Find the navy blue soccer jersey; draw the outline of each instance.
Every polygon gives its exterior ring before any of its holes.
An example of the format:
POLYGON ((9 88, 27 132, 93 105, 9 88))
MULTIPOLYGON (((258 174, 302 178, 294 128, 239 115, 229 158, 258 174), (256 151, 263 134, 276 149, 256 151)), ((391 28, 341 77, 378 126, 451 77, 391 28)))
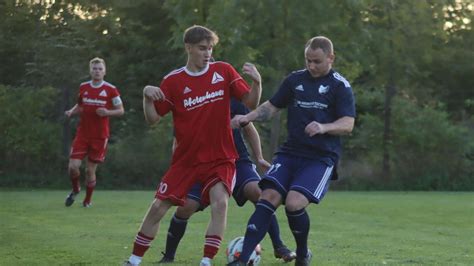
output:
MULTIPOLYGON (((233 129, 233 133, 234 143, 239 156, 238 160, 247 159, 249 158, 249 153, 242 137, 241 130, 242 129, 233 129)), ((231 117, 234 117, 236 115, 246 115, 249 111, 247 107, 244 104, 237 100, 233 98, 231 98, 231 117)))
POLYGON ((285 153, 308 158, 321 159, 332 165, 336 164, 339 158, 341 150, 341 144, 339 136, 327 134, 317 134, 311 137, 304 132, 305 128, 310 122, 315 121, 323 124, 333 122, 345 116, 355 117, 356 113, 355 108, 355 103, 352 89, 348 81, 338 73, 332 70, 326 75, 322 77, 315 78, 306 70, 295 71, 285 78, 276 94, 269 100, 271 104, 278 108, 288 108, 288 121, 287 125, 288 135, 287 141, 280 148, 278 153, 285 153))

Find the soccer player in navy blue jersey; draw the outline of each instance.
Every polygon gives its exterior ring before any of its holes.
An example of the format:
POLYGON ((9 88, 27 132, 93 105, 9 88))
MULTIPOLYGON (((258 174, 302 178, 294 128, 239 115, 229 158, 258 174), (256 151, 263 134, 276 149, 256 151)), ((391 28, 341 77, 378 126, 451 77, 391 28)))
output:
POLYGON ((308 248, 307 243, 310 225, 309 217, 305 209, 310 203, 320 203, 328 189, 330 180, 335 173, 335 168, 340 157, 341 150, 340 135, 348 134, 352 131, 356 114, 354 96, 349 82, 340 74, 332 69, 335 56, 331 40, 322 36, 317 36, 307 41, 304 52, 306 64, 305 70, 295 71, 286 77, 273 97, 261 105, 255 110, 245 115, 236 115, 231 121, 233 128, 244 127, 252 121, 263 121, 268 120, 276 113, 284 108, 288 109, 287 127, 288 137, 286 141, 277 152, 271 167, 259 184, 263 191, 255 210, 248 222, 243 249, 239 260, 228 265, 245 265, 248 261, 251 253, 264 236, 267 230, 270 218, 281 204, 285 204, 286 215, 297 245, 295 265, 310 265, 312 255, 308 248))
MULTIPOLYGON (((233 132, 234 143, 239 156, 236 162, 236 177, 235 184, 232 195, 238 206, 242 206, 249 200, 255 204, 261 195, 261 190, 258 185, 261 178, 256 170, 256 165, 250 160, 248 151, 242 136, 243 134, 254 154, 257 163, 260 169, 267 170, 271 166, 263 157, 261 149, 260 139, 257 131, 253 124, 250 124, 243 129, 234 129, 233 132)), ((184 206, 178 207, 170 222, 168 231, 165 251, 162 258, 159 263, 170 263, 174 261, 176 251, 180 241, 184 235, 187 225, 188 219, 197 211, 202 210, 207 207, 201 200, 201 192, 202 186, 198 182, 190 191, 187 196, 187 200, 184 206)), ((268 228, 268 233, 272 241, 274 252, 274 256, 288 262, 296 258, 296 254, 285 246, 280 236, 279 226, 275 214, 270 219, 270 224, 268 228)), ((242 103, 232 98, 231 101, 231 116, 247 114, 249 111, 242 103)))

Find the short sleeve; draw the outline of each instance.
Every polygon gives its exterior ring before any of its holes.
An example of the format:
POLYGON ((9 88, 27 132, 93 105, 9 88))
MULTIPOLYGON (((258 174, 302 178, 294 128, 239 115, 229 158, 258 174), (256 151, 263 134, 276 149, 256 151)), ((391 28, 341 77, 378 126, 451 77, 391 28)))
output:
POLYGON ((116 98, 114 97, 120 96, 119 90, 116 88, 112 88, 110 94, 111 94, 111 98, 116 98))
POLYGON ((283 108, 287 107, 294 97, 291 85, 290 84, 289 77, 287 77, 282 83, 279 88, 277 92, 273 95, 271 99, 269 100, 271 104, 278 108, 283 108))
POLYGON ((355 102, 353 92, 351 87, 349 86, 344 86, 341 82, 341 84, 338 88, 336 98, 336 113, 339 119, 340 118, 346 116, 352 117, 356 117, 355 102))
POLYGON ((122 101, 120 97, 120 94, 118 90, 119 89, 113 88, 110 91, 110 97, 112 105, 113 106, 118 106, 122 104, 122 101))
POLYGON ((172 95, 172 82, 168 79, 165 78, 161 83, 160 85, 160 89, 161 89, 165 96, 165 100, 163 101, 154 101, 154 105, 156 112, 157 110, 158 115, 162 116, 166 115, 169 111, 173 109, 174 105, 174 103, 172 95))
POLYGON ((227 64, 227 71, 229 76, 230 84, 229 82, 231 96, 237 99, 241 100, 243 96, 249 92, 250 91, 250 87, 248 84, 240 75, 231 65, 227 64))

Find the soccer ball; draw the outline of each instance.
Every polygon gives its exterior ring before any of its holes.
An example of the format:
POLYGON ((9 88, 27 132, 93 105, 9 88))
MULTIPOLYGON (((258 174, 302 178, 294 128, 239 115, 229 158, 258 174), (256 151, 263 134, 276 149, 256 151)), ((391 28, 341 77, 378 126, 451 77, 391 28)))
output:
MULTIPOLYGON (((234 261, 238 259, 239 258, 242 251, 244 241, 244 237, 242 236, 240 237, 234 238, 234 239, 230 241, 226 249, 227 262, 229 263, 234 261)), ((260 244, 258 244, 255 249, 252 253, 248 262, 255 266, 259 265, 261 258, 260 253, 261 255, 261 248, 260 244)))

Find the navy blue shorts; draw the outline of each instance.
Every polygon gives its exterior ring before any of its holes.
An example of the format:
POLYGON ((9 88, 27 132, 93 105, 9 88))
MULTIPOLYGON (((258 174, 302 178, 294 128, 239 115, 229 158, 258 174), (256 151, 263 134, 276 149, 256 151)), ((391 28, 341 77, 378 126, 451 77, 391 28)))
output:
MULTIPOLYGON (((238 206, 242 206, 246 203, 247 199, 244 194, 244 188, 247 183, 254 181, 260 181, 261 179, 257 171, 255 166, 250 159, 242 159, 236 161, 236 178, 234 187, 232 195, 238 206)), ((187 195, 188 199, 191 199, 201 203, 201 187, 202 187, 200 183, 196 183, 191 189, 187 195)), ((202 210, 208 206, 201 206, 201 210, 202 210)))
POLYGON ((333 173, 334 166, 320 160, 293 156, 285 154, 278 154, 273 162, 271 167, 267 172, 262 180, 259 184, 262 190, 271 188, 277 190, 282 196, 284 202, 289 191, 292 190, 296 191, 304 195, 310 202, 317 203, 321 201, 328 189, 331 177, 333 173))

